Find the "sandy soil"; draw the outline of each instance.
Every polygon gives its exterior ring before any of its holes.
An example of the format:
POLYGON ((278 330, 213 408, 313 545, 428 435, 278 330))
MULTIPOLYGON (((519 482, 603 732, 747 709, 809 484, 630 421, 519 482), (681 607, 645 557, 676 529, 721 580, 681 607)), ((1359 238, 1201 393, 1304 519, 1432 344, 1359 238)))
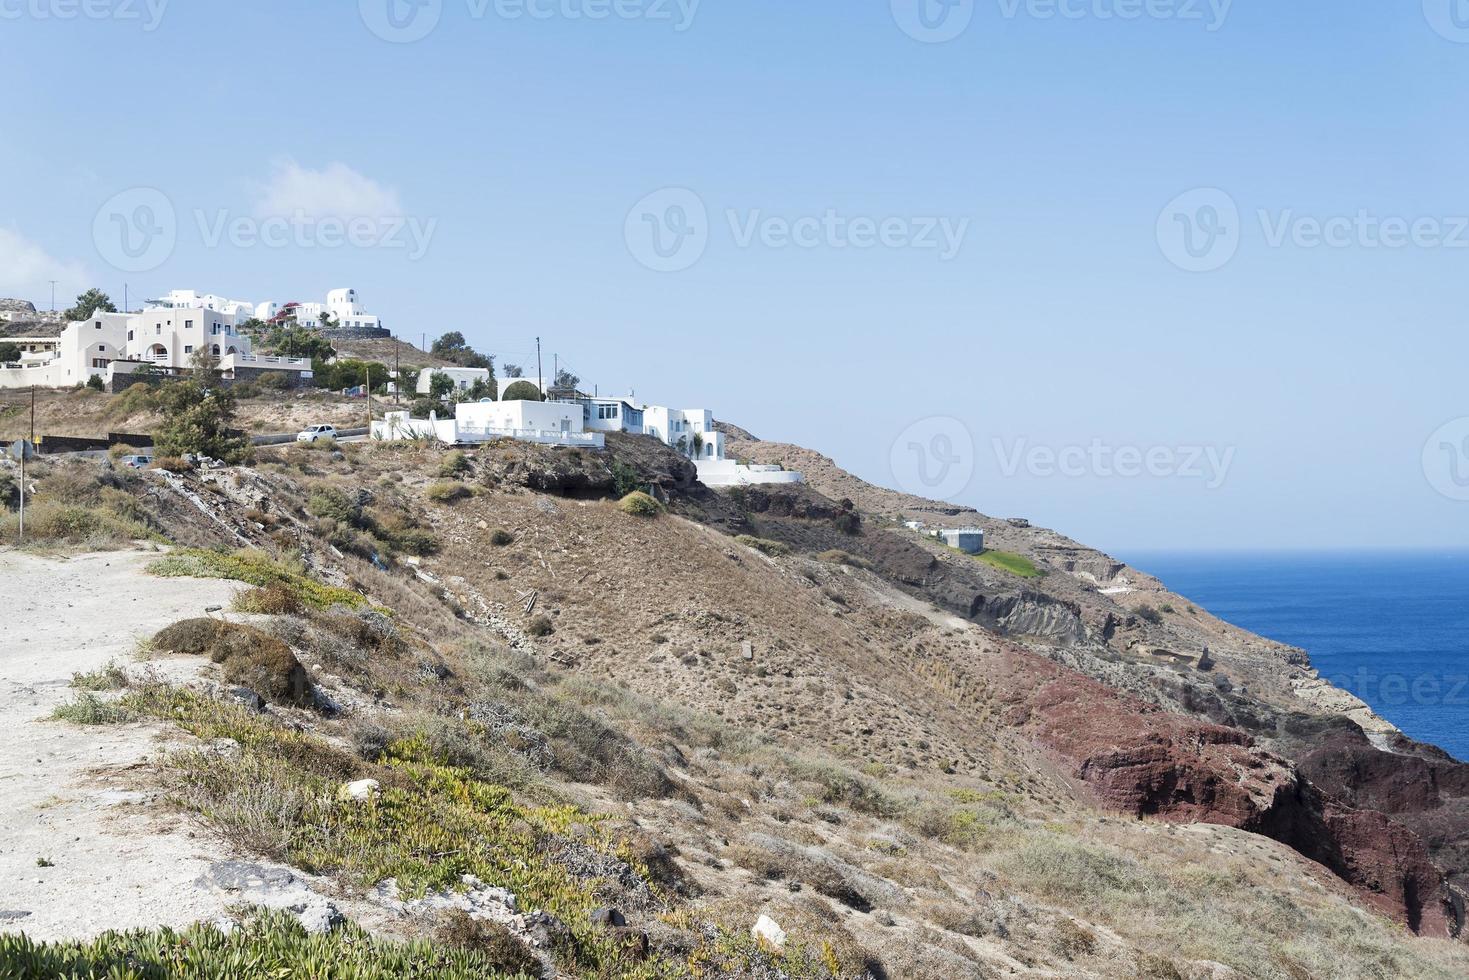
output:
POLYGON ((239 583, 209 580, 151 578, 140 571, 153 552, 119 552, 60 558, 0 550, 0 591, 6 616, 0 639, 0 877, 0 930, 23 931, 38 939, 92 935, 109 929, 186 923, 220 915, 225 901, 194 885, 213 862, 227 857, 222 846, 136 789, 138 769, 160 750, 157 725, 87 727, 49 720, 53 707, 73 696, 68 687, 72 672, 96 670, 111 661, 130 662, 137 640, 176 620, 229 602, 239 583))

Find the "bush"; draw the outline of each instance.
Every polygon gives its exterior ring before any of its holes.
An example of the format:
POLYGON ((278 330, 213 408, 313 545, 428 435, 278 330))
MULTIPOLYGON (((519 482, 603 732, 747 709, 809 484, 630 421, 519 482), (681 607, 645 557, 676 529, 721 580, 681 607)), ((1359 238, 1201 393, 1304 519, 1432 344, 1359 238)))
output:
POLYGON ((655 517, 662 512, 662 505, 656 500, 644 492, 638 491, 633 491, 622 497, 618 504, 619 509, 627 514, 640 517, 655 517))
POLYGON ((615 460, 611 466, 614 483, 613 490, 615 495, 622 498, 639 489, 643 484, 634 468, 622 460, 615 460))
POLYGON ((57 720, 86 725, 122 724, 134 720, 136 716, 124 706, 115 701, 101 699, 94 693, 89 692, 78 695, 74 701, 60 705, 54 709, 52 717, 57 720))
POLYGON ((186 453, 201 454, 233 464, 243 462, 250 453, 250 442, 243 434, 230 429, 234 420, 235 398, 227 389, 206 387, 194 380, 168 383, 159 389, 153 400, 164 417, 164 424, 154 434, 155 448, 161 456, 180 456, 186 453))
POLYGON ((1161 624, 1163 620, 1162 614, 1155 608, 1150 605, 1145 605, 1138 606, 1134 611, 1135 615, 1139 618, 1151 624, 1156 625, 1161 624))
POLYGON ((102 378, 98 375, 93 374, 89 376, 85 386, 90 390, 99 391, 103 391, 105 386, 102 378))
POLYGON ((781 557, 790 554, 790 547, 782 542, 757 537, 749 535, 738 535, 735 540, 741 544, 759 551, 771 557, 781 557))
POLYGON ((435 935, 438 943, 449 948, 473 951, 485 958, 489 968, 497 973, 539 975, 543 972, 540 962, 504 925, 497 922, 473 918, 463 910, 453 910, 435 935))
MULTIPOLYGON (((148 528, 102 508, 63 504, 53 500, 41 500, 32 504, 28 498, 26 511, 25 532, 27 545, 62 546, 87 550, 102 550, 129 545, 136 540, 148 540, 157 538, 148 528)), ((0 513, 0 541, 15 542, 19 529, 18 513, 0 513)))
POLYGON ((443 458, 438 469, 438 476, 447 479, 453 479, 471 470, 471 465, 465 453, 459 450, 451 450, 443 458))
POLYGON ((196 468, 194 464, 178 456, 163 456, 155 458, 150 468, 163 470, 177 474, 191 472, 196 468))
POLYGON ((178 622, 160 631, 153 638, 154 649, 189 655, 203 655, 223 667, 224 680, 250 688, 269 702, 306 707, 313 701, 310 681, 305 669, 284 642, 252 627, 206 618, 194 618, 178 622))
POLYGON ((428 486, 425 493, 429 500, 440 503, 451 503, 471 496, 472 492, 466 484, 458 481, 438 481, 428 486))
POLYGON ((554 625, 549 617, 543 615, 538 616, 531 620, 526 629, 526 632, 533 637, 543 637, 551 635, 555 632, 554 625))
POLYGON ((544 397, 539 389, 528 381, 521 380, 513 383, 506 388, 500 400, 507 401, 525 400, 532 401, 543 401, 544 397))
POLYGON ((507 546, 513 543, 515 539, 513 534, 505 529, 497 528, 490 533, 489 540, 492 546, 501 547, 507 546))
POLYGON ((236 596, 232 606, 235 611, 246 613, 273 615, 300 615, 305 611, 299 596, 278 582, 266 586, 249 589, 236 596))
POLYGON ((307 502, 307 511, 313 516, 355 526, 360 523, 362 516, 361 508, 355 499, 336 487, 324 484, 320 484, 313 488, 307 502))

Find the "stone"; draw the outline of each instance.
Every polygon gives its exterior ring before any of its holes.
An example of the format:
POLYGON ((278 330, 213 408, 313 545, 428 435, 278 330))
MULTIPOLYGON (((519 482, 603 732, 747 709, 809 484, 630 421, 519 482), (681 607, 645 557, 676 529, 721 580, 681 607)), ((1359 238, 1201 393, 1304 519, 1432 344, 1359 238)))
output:
POLYGON ((603 927, 622 927, 626 925, 625 917, 619 910, 613 907, 599 907, 589 914, 590 921, 595 925, 603 927))
POLYGON ((266 704, 263 698, 256 692, 248 688, 240 686, 227 688, 226 694, 233 700, 243 705, 248 709, 258 713, 264 711, 266 704))
POLYGON ((345 923, 345 918, 335 905, 323 899, 306 903, 303 907, 292 909, 301 925, 309 934, 318 935, 332 932, 345 923))
POLYGON ((749 641, 743 641, 741 645, 741 652, 743 660, 748 661, 753 661, 754 657, 753 644, 749 641))
POLYGON ((880 909, 873 913, 873 918, 880 924, 886 927, 891 927, 895 925, 896 921, 892 914, 886 910, 880 909))
POLYGON ((343 786, 342 792, 345 797, 354 801, 366 801, 379 794, 381 790, 379 780, 367 778, 347 783, 343 786))
POLYGON ((782 951, 786 942, 786 933, 775 921, 761 913, 751 930, 751 935, 756 941, 767 945, 777 952, 782 951))
POLYGON ((25 918, 33 914, 29 911, 25 910, 0 910, 0 922, 10 922, 25 918))

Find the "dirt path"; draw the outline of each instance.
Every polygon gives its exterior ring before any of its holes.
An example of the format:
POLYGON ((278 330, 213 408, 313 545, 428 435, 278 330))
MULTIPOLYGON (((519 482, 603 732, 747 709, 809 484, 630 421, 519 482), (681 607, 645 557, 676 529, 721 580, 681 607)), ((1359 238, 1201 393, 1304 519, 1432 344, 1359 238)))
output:
POLYGON ((92 935, 113 928, 182 924, 219 915, 225 902, 194 884, 210 865, 229 856, 182 817, 164 812, 147 795, 130 789, 129 773, 159 751, 156 725, 86 727, 48 720, 54 707, 73 696, 68 686, 73 672, 94 670, 115 659, 130 663, 137 640, 177 620, 229 602, 239 583, 210 580, 152 578, 141 572, 153 552, 115 552, 60 559, 0 550, 0 607, 6 616, 0 630, 0 829, 0 930, 23 931, 37 939, 92 935))

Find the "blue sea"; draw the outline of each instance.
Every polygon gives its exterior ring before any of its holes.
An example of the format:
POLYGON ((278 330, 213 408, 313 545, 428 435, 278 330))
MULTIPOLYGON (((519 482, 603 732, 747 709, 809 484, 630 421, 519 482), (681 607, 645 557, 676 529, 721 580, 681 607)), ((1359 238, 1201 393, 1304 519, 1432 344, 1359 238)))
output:
POLYGON ((1413 739, 1437 745, 1462 760, 1469 760, 1469 553, 1427 552, 1208 553, 1137 553, 1118 556, 1160 579, 1167 587, 1223 619, 1259 635, 1306 649, 1322 676, 1357 695, 1413 739))

